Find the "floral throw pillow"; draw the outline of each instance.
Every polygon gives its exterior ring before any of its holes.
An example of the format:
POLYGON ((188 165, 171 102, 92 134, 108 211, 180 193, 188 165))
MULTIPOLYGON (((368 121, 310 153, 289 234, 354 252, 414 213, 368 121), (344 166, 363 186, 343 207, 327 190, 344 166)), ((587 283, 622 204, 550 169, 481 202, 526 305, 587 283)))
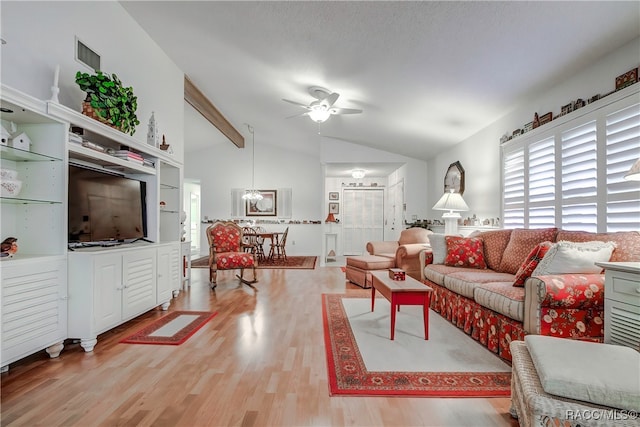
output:
POLYGON ((523 263, 517 271, 513 286, 518 287, 524 287, 524 283, 532 274, 549 249, 554 244, 548 240, 537 245, 529 254, 525 259, 523 263))
POLYGON ((484 254, 483 240, 479 238, 467 238, 456 236, 445 236, 445 238, 447 249, 447 253, 444 264, 449 266, 475 268, 482 269, 486 269, 484 254))

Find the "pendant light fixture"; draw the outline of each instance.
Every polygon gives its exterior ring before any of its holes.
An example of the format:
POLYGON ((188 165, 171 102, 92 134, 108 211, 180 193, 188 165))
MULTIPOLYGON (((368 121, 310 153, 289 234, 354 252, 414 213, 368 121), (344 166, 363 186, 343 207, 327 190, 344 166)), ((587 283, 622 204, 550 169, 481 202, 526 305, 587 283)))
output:
POLYGON ((246 189, 242 199, 246 200, 255 201, 262 200, 263 198, 262 194, 255 188, 254 175, 255 177, 255 140, 254 129, 251 125, 247 124, 248 129, 252 136, 252 174, 251 187, 250 189, 246 189))

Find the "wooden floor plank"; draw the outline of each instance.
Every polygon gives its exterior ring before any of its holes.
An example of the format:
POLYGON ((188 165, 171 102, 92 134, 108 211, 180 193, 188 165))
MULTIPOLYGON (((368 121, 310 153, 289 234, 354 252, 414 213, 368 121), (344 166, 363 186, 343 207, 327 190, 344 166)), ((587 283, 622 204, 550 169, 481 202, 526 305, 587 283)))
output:
POLYGON ((240 284, 231 272, 220 272, 216 291, 209 289, 207 269, 192 269, 192 285, 171 301, 171 310, 217 311, 218 315, 180 346, 163 346, 122 344, 118 342, 167 313, 156 309, 101 335, 93 353, 85 353, 77 342, 68 341, 59 358, 50 360, 44 351, 12 364, 8 373, 1 374, 2 426, 46 425, 51 426, 137 425, 170 426, 356 426, 382 425, 413 426, 518 426, 508 413, 509 398, 474 399, 351 397, 329 396, 322 320, 321 293, 345 293, 369 298, 371 292, 345 282, 344 273, 337 267, 317 267, 313 270, 259 270, 255 290, 240 284))

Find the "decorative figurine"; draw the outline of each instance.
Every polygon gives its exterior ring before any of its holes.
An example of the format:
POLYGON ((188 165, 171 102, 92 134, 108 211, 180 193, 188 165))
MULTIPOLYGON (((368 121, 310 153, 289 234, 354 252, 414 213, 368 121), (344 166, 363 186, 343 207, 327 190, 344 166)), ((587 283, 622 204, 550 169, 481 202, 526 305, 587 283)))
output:
POLYGON ((3 127, 5 126, 0 126, 1 127, 0 136, 1 137, 0 141, 1 145, 7 146, 8 145, 11 134, 8 130, 3 127))
POLYGON ((155 119, 154 112, 152 112, 148 125, 147 142, 150 146, 159 147, 159 137, 157 123, 155 119))
POLYGON ((13 237, 7 237, 0 245, 0 257, 4 258, 7 257, 12 257, 18 251, 17 238, 13 237))
POLYGON ((31 145, 31 141, 27 134, 23 132, 17 135, 16 135, 11 138, 11 144, 14 148, 26 151, 30 151, 31 145))
POLYGON ((162 144, 160 144, 159 148, 164 151, 167 151, 169 148, 170 144, 167 144, 165 139, 165 135, 163 133, 162 138, 162 144))

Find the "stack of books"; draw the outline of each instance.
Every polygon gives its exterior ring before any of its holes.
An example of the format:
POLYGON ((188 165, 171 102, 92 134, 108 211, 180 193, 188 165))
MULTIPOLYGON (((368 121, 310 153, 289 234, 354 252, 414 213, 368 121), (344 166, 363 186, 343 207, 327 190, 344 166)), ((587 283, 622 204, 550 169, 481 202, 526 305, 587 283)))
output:
POLYGON ((144 163, 144 159, 140 154, 127 150, 116 150, 113 155, 114 156, 124 160, 130 161, 138 164, 143 165, 144 163))

